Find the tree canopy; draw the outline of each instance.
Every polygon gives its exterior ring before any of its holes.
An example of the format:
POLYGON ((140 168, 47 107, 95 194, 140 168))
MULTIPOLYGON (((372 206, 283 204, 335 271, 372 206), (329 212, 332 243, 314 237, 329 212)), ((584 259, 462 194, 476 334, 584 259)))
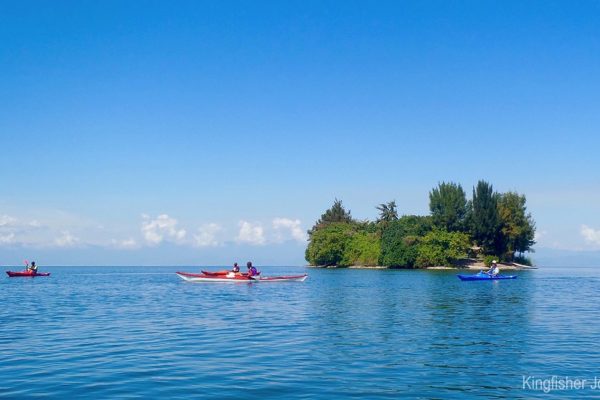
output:
POLYGON ((417 249, 416 265, 419 267, 442 266, 449 266, 456 260, 466 257, 470 244, 470 239, 467 234, 460 232, 451 232, 436 229, 428 233, 421 239, 417 249))
POLYGON ((535 224, 531 215, 526 209, 526 200, 525 196, 514 192, 508 192, 499 196, 498 205, 498 210, 499 216, 502 226, 501 230, 503 234, 508 259, 513 259, 515 252, 523 253, 530 250, 535 243, 534 239, 535 233, 535 224))
POLYGON ((411 268, 415 266, 417 255, 416 245, 421 237, 431 230, 432 225, 430 217, 410 215, 411 216, 403 216, 397 220, 389 223, 382 229, 381 246, 381 265, 396 267, 407 267, 411 268))
POLYGON ((332 223, 313 232, 308 246, 306 250, 306 260, 315 265, 321 265, 325 266, 334 265, 338 265, 342 260, 346 246, 352 234, 352 227, 347 223, 332 223))
POLYGON ((353 233, 346 244, 342 259, 339 265, 344 266, 358 265, 373 266, 379 265, 378 264, 381 252, 381 242, 376 233, 369 233, 365 231, 358 231, 353 233))
POLYGON ((478 244, 484 248, 484 252, 488 254, 500 254, 504 251, 500 233, 501 226, 498 211, 498 196, 493 190, 492 185, 482 180, 481 179, 473 190, 471 221, 471 233, 472 237, 478 244))
POLYGON ((467 214, 467 202, 465 193, 460 184, 442 182, 435 188, 430 191, 429 196, 430 201, 429 206, 434 225, 438 228, 450 231, 464 231, 466 227, 465 222, 467 214))
POLYGON ((348 223, 353 222, 350 210, 346 210, 343 205, 341 200, 336 199, 334 201, 333 205, 322 214, 319 220, 317 220, 314 226, 308 233, 312 235, 314 231, 327 225, 333 223, 348 223))
POLYGON ((380 211, 380 215, 377 221, 378 223, 385 222, 385 223, 397 220, 398 216, 396 203, 395 201, 391 201, 387 203, 383 203, 375 208, 380 211))

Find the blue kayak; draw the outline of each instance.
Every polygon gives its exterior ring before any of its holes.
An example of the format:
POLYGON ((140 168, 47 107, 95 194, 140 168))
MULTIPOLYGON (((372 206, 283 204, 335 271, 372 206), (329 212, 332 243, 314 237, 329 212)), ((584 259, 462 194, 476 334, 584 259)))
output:
POLYGON ((471 275, 460 275, 459 273, 458 278, 462 281, 481 281, 488 280, 486 281, 495 280, 515 279, 518 277, 515 275, 501 275, 491 276, 485 273, 481 272, 477 273, 479 274, 471 275))

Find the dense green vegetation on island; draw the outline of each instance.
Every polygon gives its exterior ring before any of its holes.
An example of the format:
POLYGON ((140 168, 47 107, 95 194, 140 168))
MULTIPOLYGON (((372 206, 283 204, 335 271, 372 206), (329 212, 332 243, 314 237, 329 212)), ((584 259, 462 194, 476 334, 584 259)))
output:
POLYGON ((378 206, 379 218, 375 221, 358 221, 352 218, 350 211, 345 209, 341 200, 336 199, 332 207, 327 210, 309 231, 309 242, 306 252, 306 259, 311 265, 332 266, 347 266, 356 265, 404 268, 420 268, 453 264, 474 252, 488 260, 495 258, 505 261, 529 262, 522 253, 533 251, 535 224, 531 215, 527 212, 525 196, 514 192, 500 193, 494 192, 492 185, 481 180, 473 189, 472 199, 467 200, 466 194, 460 184, 443 182, 429 192, 430 216, 407 215, 399 216, 395 200, 378 206))

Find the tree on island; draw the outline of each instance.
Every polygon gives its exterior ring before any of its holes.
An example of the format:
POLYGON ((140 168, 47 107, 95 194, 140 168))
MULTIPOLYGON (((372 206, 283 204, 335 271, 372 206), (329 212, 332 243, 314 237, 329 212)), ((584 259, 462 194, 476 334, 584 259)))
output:
POLYGON ((307 248, 305 253, 305 257, 312 265, 331 266, 339 266, 366 265, 373 266, 377 265, 380 257, 381 249, 381 241, 378 232, 372 232, 369 224, 358 222, 332 222, 313 231, 307 248))
POLYGON ((394 200, 387 203, 383 203, 375 208, 380 211, 380 215, 376 223, 385 223, 397 220, 398 218, 397 208, 395 200, 394 200))
POLYGON ((320 219, 316 222, 312 229, 308 231, 309 235, 312 235, 315 231, 328 225, 332 223, 349 223, 353 222, 350 210, 346 210, 343 205, 341 200, 339 200, 336 198, 333 203, 332 207, 325 211, 325 213, 321 215, 320 219))
POLYGON ((421 267, 444 266, 451 266, 454 262, 467 256, 467 252, 470 246, 470 238, 466 233, 460 232, 451 232, 436 229, 425 235, 420 241, 417 251, 416 266, 421 267))
POLYGON ((381 256, 380 261, 381 265, 395 267, 405 267, 412 268, 416 266, 417 252, 417 248, 420 239, 432 230, 432 226, 431 217, 426 216, 406 215, 399 219, 386 224, 382 230, 381 241, 381 256))
POLYGON ((311 264, 325 266, 339 265, 342 260, 346 246, 351 236, 350 225, 346 223, 331 223, 325 226, 322 226, 318 229, 313 228, 309 243, 305 253, 305 257, 311 264))
POLYGON ((465 193, 460 184, 443 182, 438 184, 438 187, 431 190, 429 194, 430 201, 429 206, 434 225, 439 229, 443 229, 449 232, 466 230, 467 202, 465 193))
POLYGON ((498 211, 502 226, 501 231, 504 237, 504 241, 506 250, 506 259, 513 260, 516 252, 523 253, 530 250, 535 243, 535 224, 531 215, 526 209, 526 200, 525 196, 514 192, 508 192, 499 196, 498 203, 498 211))
POLYGON ((473 190, 471 221, 471 233, 472 237, 483 249, 485 254, 498 255, 504 253, 504 248, 500 229, 501 223, 498 211, 498 196, 493 190, 492 185, 482 180, 481 179, 473 190))
POLYGON ((374 266, 378 265, 381 252, 381 241, 377 233, 370 233, 364 230, 360 230, 353 233, 345 248, 340 265, 343 266, 359 265, 368 266, 374 266))

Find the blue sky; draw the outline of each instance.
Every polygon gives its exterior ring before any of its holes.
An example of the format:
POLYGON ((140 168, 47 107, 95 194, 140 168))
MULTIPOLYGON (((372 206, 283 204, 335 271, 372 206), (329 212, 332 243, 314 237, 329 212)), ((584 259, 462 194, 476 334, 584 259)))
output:
POLYGON ((526 195, 539 231, 537 250, 600 251, 600 76, 600 2, 455 2, 433 1, 405 2, 198 2, 3 2, 0 10, 0 263, 14 264, 31 257, 47 264, 223 264, 251 259, 260 264, 303 264, 304 233, 336 197, 342 199, 356 218, 376 218, 375 204, 395 199, 402 213, 428 213, 428 191, 440 181, 459 181, 468 193, 479 178, 489 180, 498 191, 515 190, 526 195))

